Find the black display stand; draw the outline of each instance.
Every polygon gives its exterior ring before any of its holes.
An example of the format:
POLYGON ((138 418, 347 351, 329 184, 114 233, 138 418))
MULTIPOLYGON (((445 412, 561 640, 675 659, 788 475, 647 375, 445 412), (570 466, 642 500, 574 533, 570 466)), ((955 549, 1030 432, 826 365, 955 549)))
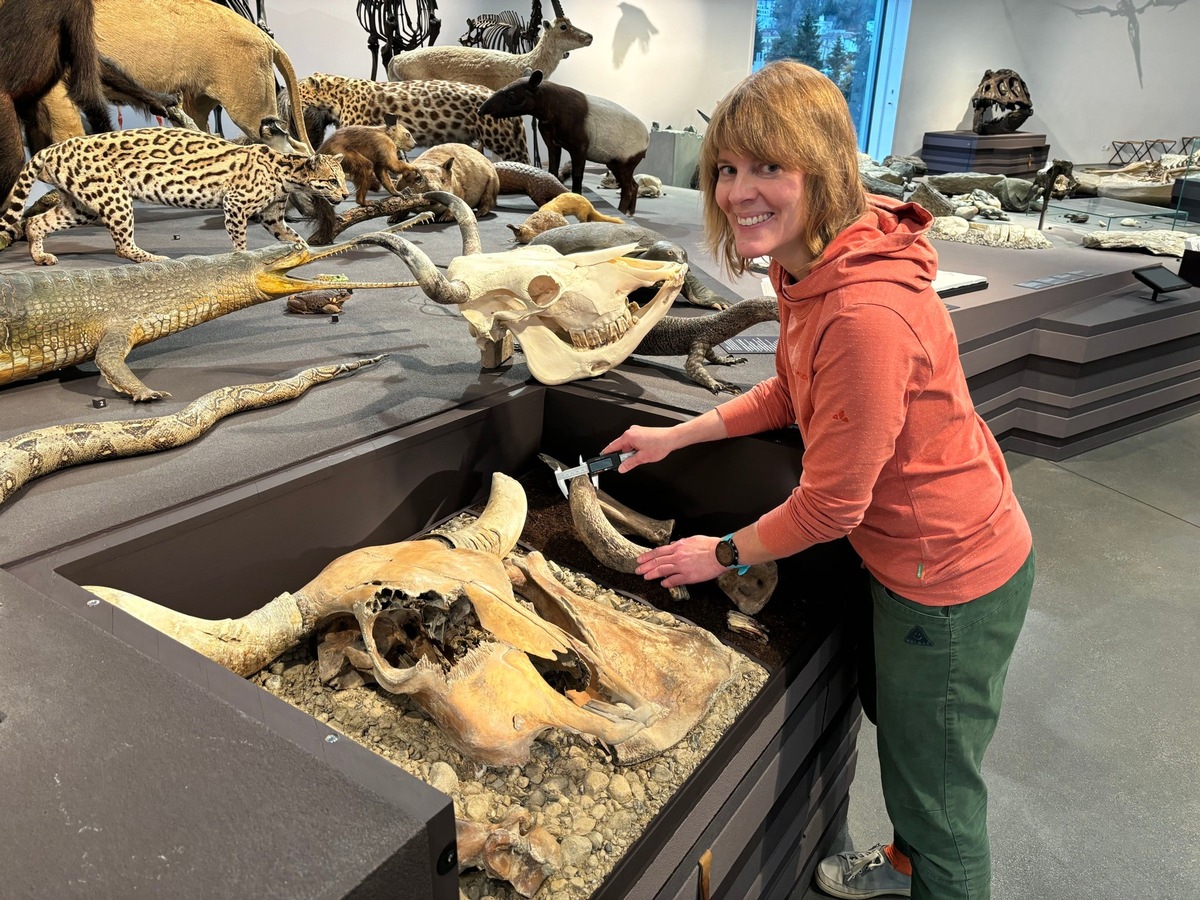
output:
POLYGON ((1049 152, 1046 135, 1017 132, 1011 134, 981 135, 969 130, 925 132, 920 156, 925 162, 931 175, 968 171, 1019 177, 1030 177, 1045 165, 1049 152))

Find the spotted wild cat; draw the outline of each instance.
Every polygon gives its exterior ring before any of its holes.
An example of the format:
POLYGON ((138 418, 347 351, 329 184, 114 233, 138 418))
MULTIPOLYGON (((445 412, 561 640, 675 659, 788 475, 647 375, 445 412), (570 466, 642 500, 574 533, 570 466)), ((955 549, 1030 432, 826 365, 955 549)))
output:
POLYGON ((223 208, 225 226, 235 250, 245 249, 247 222, 256 213, 265 227, 280 240, 294 242, 303 240, 284 220, 284 202, 289 192, 300 191, 338 202, 348 195, 339 156, 316 155, 309 157, 283 155, 263 145, 237 145, 212 135, 188 129, 154 127, 75 137, 52 145, 34 155, 22 169, 0 220, 0 249, 19 237, 25 203, 35 182, 40 180, 59 188, 59 204, 23 223, 33 260, 40 265, 55 265, 57 258, 43 249, 45 235, 100 220, 108 229, 118 255, 139 262, 165 259, 138 248, 134 242, 133 200, 190 208, 223 208))

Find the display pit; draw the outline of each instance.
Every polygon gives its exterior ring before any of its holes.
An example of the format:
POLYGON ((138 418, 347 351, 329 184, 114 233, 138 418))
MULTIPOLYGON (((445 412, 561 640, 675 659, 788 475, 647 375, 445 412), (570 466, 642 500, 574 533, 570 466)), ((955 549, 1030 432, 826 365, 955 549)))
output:
MULTIPOLYGON (((816 548, 782 564, 776 597, 757 617, 770 634, 767 644, 724 627, 729 601, 712 586, 697 586, 690 601, 674 602, 658 586, 602 568, 572 536, 567 507, 537 452, 568 460, 594 452, 628 424, 668 424, 683 414, 566 387, 522 386, 213 496, 24 562, 11 570, 55 599, 216 694, 426 823, 422 837, 428 872, 410 882, 414 896, 517 896, 507 886, 476 871, 455 877, 453 815, 493 823, 520 807, 553 834, 563 855, 537 897, 695 897, 703 872, 714 894, 786 897, 823 854, 844 813, 858 723, 852 656, 843 636, 840 617, 865 601, 865 582, 857 560, 844 542, 816 548), (311 646, 299 646, 246 680, 85 593, 79 584, 117 587, 187 614, 208 618, 239 617, 309 580, 330 560, 349 549, 407 539, 481 501, 493 470, 519 477, 531 501, 522 545, 543 551, 575 590, 665 624, 677 616, 706 628, 740 651, 735 675, 700 725, 662 756, 616 768, 601 746, 557 730, 537 741, 529 764, 481 767, 450 747, 416 707, 371 685, 336 692, 316 680, 311 646)), ((800 454, 795 431, 692 448, 625 476, 605 475, 604 490, 646 515, 677 520, 676 533, 724 533, 774 505, 797 482, 800 454)), ((359 888, 345 896, 373 896, 366 870, 359 888)))

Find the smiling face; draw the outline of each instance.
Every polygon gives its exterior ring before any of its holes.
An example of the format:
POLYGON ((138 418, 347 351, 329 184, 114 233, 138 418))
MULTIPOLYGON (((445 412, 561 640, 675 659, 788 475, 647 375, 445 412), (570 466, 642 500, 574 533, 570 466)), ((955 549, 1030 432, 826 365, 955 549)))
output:
POLYGON ((717 156, 716 203, 729 221, 737 254, 744 259, 766 256, 774 257, 790 274, 799 275, 813 258, 802 240, 806 215, 805 192, 805 177, 802 172, 788 170, 775 163, 762 161, 730 151, 721 151, 717 156))

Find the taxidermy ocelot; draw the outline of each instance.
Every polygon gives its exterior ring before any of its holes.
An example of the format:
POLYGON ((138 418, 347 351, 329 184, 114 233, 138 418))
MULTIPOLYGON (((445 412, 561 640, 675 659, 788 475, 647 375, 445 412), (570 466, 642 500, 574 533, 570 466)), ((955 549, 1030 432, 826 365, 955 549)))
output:
POLYGON ((542 71, 534 71, 531 75, 515 80, 496 92, 479 107, 480 114, 500 118, 507 118, 531 115, 537 120, 539 132, 548 147, 547 159, 550 172, 558 172, 563 149, 571 156, 572 174, 571 191, 581 193, 584 167, 587 161, 603 163, 617 180, 621 194, 618 210, 628 215, 634 215, 637 197, 634 171, 645 156, 649 143, 649 133, 643 122, 629 111, 612 101, 544 80, 542 71))
POLYGON ((134 241, 133 200, 190 208, 224 208, 226 232, 235 250, 245 249, 248 219, 257 213, 263 225, 280 241, 301 242, 301 237, 283 221, 287 194, 296 191, 319 196, 336 203, 346 198, 347 190, 339 156, 314 155, 310 157, 284 155, 264 145, 240 145, 191 129, 147 128, 78 137, 52 145, 34 155, 21 171, 0 220, 0 250, 17 239, 23 226, 33 260, 40 265, 54 265, 58 258, 44 250, 44 238, 50 233, 98 221, 107 227, 118 255, 140 263, 166 259, 139 248, 134 241), (21 213, 36 181, 40 180, 59 188, 60 200, 51 210, 24 220, 21 213))

